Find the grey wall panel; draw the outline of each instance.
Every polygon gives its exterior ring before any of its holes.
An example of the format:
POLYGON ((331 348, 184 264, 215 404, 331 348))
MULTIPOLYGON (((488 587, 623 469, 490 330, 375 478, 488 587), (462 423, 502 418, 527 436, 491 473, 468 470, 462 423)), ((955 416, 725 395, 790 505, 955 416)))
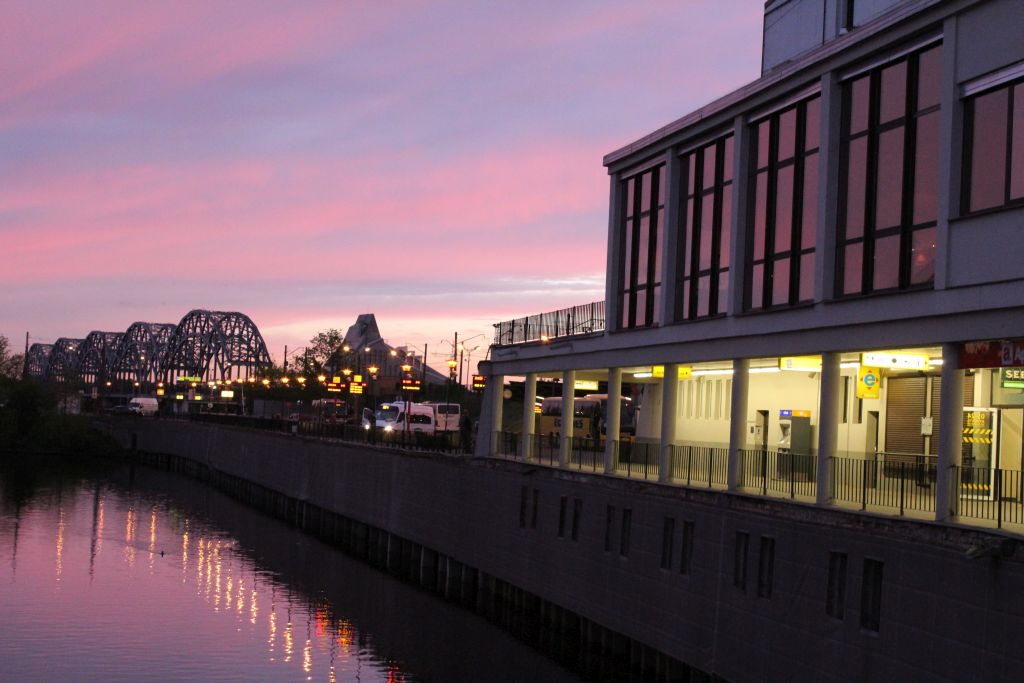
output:
POLYGON ((1024 209, 1019 208, 952 222, 950 234, 949 286, 960 286, 1021 279, 1024 274, 1019 246, 1021 237, 1021 228, 1024 223, 1024 209))
POLYGON ((1024 59, 1024 40, 1021 35, 1024 30, 1024 3, 1020 0, 993 0, 974 7, 958 16, 957 67, 957 79, 961 83, 1024 59))

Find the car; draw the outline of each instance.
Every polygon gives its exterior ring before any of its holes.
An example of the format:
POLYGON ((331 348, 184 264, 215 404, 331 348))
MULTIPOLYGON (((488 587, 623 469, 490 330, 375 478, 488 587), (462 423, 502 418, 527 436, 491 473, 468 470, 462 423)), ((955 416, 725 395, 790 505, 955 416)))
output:
POLYGON ((107 409, 107 413, 111 415, 117 415, 140 414, 139 411, 135 410, 133 406, 125 405, 116 405, 107 409))

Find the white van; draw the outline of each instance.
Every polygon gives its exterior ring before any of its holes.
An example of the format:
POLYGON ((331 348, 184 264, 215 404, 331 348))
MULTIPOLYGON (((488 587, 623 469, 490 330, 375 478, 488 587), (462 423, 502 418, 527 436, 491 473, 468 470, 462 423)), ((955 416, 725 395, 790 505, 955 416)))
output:
POLYGON ((376 427, 384 432, 403 432, 407 430, 415 433, 434 434, 436 430, 436 425, 434 412, 431 406, 420 404, 410 403, 407 416, 405 402, 384 403, 379 407, 375 416, 376 427))
POLYGON ((436 427, 437 431, 458 431, 460 427, 461 413, 461 405, 457 403, 443 403, 429 402, 422 404, 431 406, 434 412, 436 427))
POLYGON ((159 406, 157 398, 153 397, 134 397, 129 401, 128 406, 131 412, 145 416, 151 416, 157 414, 159 406))

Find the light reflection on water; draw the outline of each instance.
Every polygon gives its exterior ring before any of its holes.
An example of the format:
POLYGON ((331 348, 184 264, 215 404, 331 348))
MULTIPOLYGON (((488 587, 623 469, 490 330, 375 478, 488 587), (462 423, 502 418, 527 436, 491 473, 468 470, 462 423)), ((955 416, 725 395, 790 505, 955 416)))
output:
POLYGON ((361 681, 409 682, 421 680, 517 680, 524 675, 543 680, 570 680, 569 674, 475 617, 393 581, 276 522, 207 490, 200 498, 210 507, 191 513, 181 499, 181 491, 202 488, 201 484, 151 471, 144 476, 151 485, 161 478, 173 479, 174 495, 139 489, 133 473, 131 489, 116 480, 44 488, 14 506, 9 495, 0 499, 0 598, 6 617, 0 621, 0 680, 134 680, 149 679, 361 681), (416 671, 378 650, 374 636, 345 615, 348 599, 388 637, 387 647, 422 670, 416 671), (238 521, 249 546, 254 536, 266 537, 267 546, 247 547, 209 518, 212 510, 238 521), (420 634, 407 620, 426 625, 423 643, 408 642, 408 633, 420 634), (501 655, 491 652, 459 654, 458 640, 468 649, 505 648, 501 655), (291 576, 283 577, 261 565, 260 556, 267 557, 291 576), (494 658, 511 657, 515 667, 494 658))

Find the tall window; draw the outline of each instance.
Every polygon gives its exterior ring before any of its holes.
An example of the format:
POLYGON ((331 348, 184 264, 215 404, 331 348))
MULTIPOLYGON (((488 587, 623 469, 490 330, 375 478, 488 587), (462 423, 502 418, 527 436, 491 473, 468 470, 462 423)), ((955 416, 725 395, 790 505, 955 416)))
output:
POLYGON ((964 206, 971 212, 1024 201, 1024 80, 986 92, 966 101, 964 198, 964 206))
POLYGON ((682 237, 679 241, 679 293, 675 315, 678 320, 701 318, 726 312, 729 292, 729 243, 731 214, 733 136, 729 135, 683 155, 682 160, 683 178, 682 237))
POLYGON ((661 297, 661 253, 664 231, 664 166, 660 165, 623 181, 624 211, 624 224, 620 232, 622 260, 620 299, 621 303, 621 328, 645 327, 659 322, 659 312, 661 297))
POLYGON ((820 97, 816 96, 776 113, 755 124, 751 157, 750 238, 747 245, 747 281, 745 295, 745 309, 753 310, 813 300, 817 209, 820 125, 820 97))
POLYGON ((847 295, 930 285, 934 279, 934 267, 938 197, 938 136, 941 74, 941 48, 936 45, 876 68, 845 83, 842 137, 842 169, 839 216, 837 293, 847 295))

